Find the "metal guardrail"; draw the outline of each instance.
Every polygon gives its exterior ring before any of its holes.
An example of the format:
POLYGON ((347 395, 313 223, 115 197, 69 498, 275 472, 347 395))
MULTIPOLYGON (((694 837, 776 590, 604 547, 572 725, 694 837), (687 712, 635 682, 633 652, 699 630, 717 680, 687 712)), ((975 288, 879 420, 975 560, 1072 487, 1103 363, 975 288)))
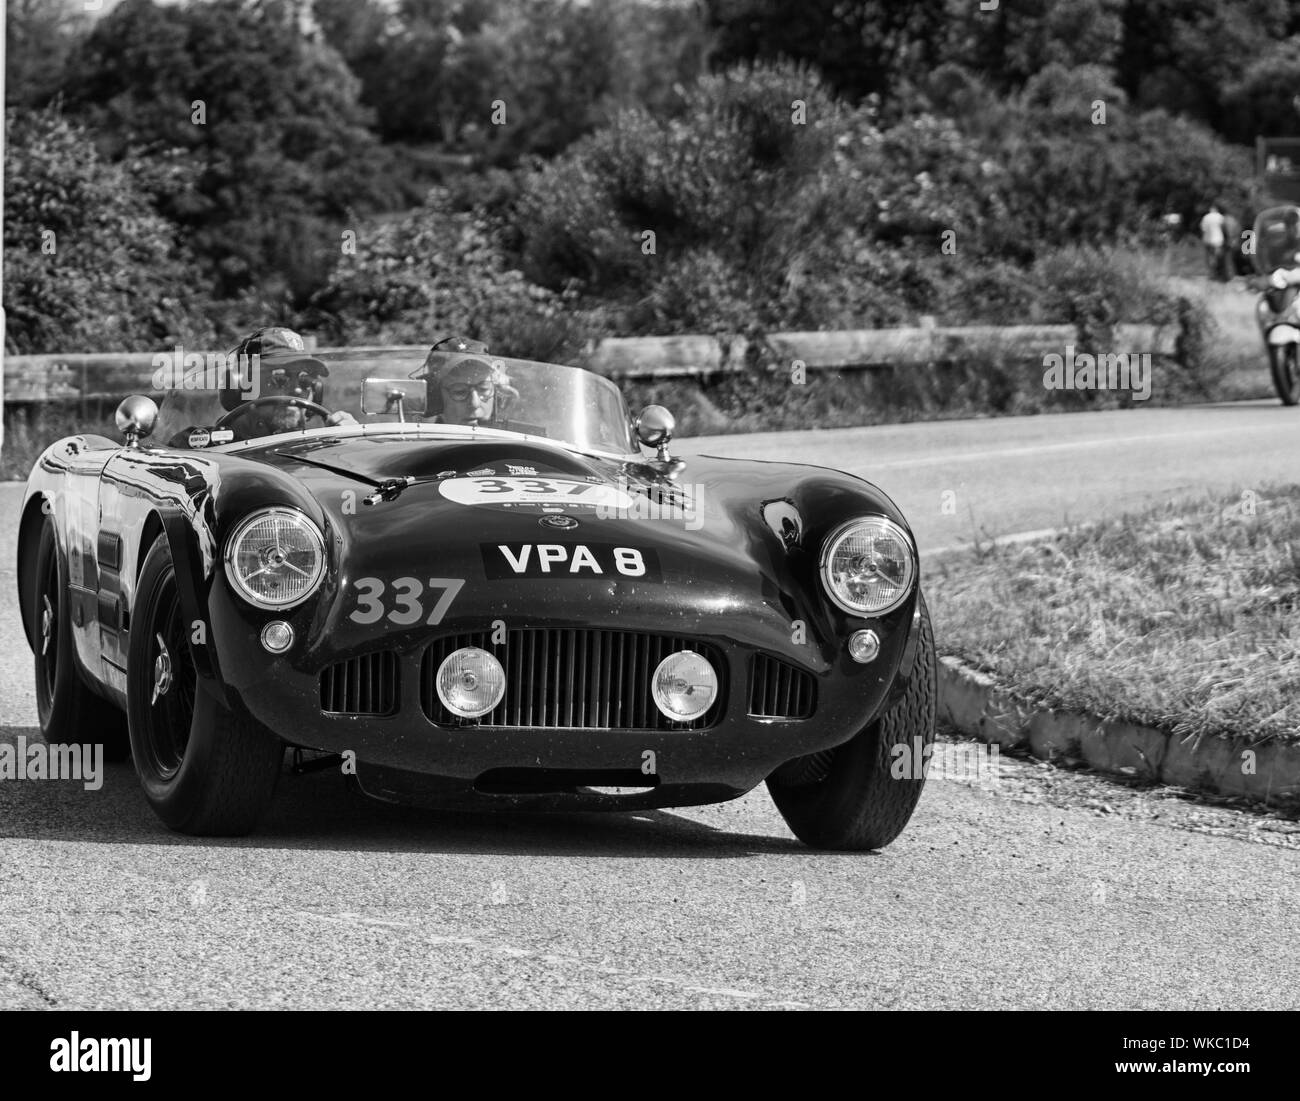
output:
MULTIPOLYGON (((1019 356, 1059 353, 1078 339, 1072 325, 949 328, 923 325, 909 328, 767 334, 756 351, 769 360, 801 361, 808 370, 862 369, 923 364, 955 359, 965 352, 999 347, 1019 356)), ((155 353, 97 353, 8 356, 4 357, 3 399, 5 403, 40 403, 103 400, 135 393, 154 393, 155 353)), ((591 369, 619 380, 646 380, 668 377, 704 376, 749 370, 751 342, 742 337, 686 335, 666 337, 608 338, 593 346, 585 364, 591 369)), ((1175 332, 1149 325, 1116 326, 1113 351, 1168 355, 1174 351, 1175 332)), ((369 353, 422 351, 423 345, 392 346, 318 350, 369 353)))

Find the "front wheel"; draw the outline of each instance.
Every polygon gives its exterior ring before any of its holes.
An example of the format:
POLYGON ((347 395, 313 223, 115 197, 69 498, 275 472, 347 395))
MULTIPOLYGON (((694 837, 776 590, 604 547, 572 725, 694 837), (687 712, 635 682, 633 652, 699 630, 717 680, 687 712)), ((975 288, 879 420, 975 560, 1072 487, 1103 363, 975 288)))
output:
POLYGON ((129 752, 126 720, 118 708, 96 696, 82 681, 77 665, 70 610, 70 582, 59 550, 53 520, 47 516, 41 529, 36 556, 36 586, 29 596, 29 619, 36 629, 33 643, 38 721, 47 745, 102 745, 105 759, 112 761, 124 760, 129 752))
POLYGON ((148 802, 165 824, 178 831, 201 836, 236 836, 250 833, 271 801, 283 758, 283 742, 238 709, 229 710, 200 688, 190 649, 190 630, 183 617, 174 564, 166 538, 161 536, 149 551, 140 576, 130 638, 127 683, 129 725, 132 754, 148 802))
POLYGON ((1293 406, 1300 402, 1300 370, 1297 366, 1297 345, 1293 343, 1281 345, 1270 345, 1268 350, 1271 371, 1275 388, 1284 405, 1293 406))
POLYGON ((878 720, 841 746, 789 762, 767 779, 770 795, 790 828, 802 842, 818 849, 859 850, 881 849, 898 837, 909 821, 923 789, 925 748, 934 742, 937 716, 937 680, 935 651, 928 609, 918 594, 921 634, 911 673, 903 697, 878 720), (910 760, 914 767, 899 767, 910 760), (919 749, 922 760, 914 759, 919 749))

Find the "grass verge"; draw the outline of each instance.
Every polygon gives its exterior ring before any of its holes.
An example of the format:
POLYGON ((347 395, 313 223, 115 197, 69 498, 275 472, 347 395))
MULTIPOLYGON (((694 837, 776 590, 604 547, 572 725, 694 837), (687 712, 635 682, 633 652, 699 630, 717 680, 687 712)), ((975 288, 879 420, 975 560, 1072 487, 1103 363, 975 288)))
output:
POLYGON ((994 675, 1016 695, 1032 703, 1158 728, 1180 736, 1244 736, 1300 742, 1300 485, 1286 485, 1230 497, 1166 505, 1023 546, 978 548, 929 564, 926 584, 940 650, 994 675))

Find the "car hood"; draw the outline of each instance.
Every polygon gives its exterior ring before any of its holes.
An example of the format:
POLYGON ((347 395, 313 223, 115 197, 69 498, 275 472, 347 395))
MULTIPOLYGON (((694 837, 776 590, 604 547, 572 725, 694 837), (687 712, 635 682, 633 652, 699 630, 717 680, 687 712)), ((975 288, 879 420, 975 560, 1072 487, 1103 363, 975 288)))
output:
POLYGON ((710 458, 692 458, 675 481, 666 480, 644 461, 596 456, 522 438, 459 440, 366 438, 308 438, 242 455, 281 470, 317 502, 324 514, 331 557, 330 579, 315 628, 360 638, 372 613, 357 613, 357 591, 413 578, 428 595, 415 598, 424 618, 408 626, 413 610, 379 625, 388 637, 436 626, 481 629, 496 619, 514 625, 566 622, 724 636, 741 632, 748 643, 797 654, 795 622, 829 624, 816 573, 822 535, 846 516, 877 512, 903 522, 889 499, 859 478, 815 467, 710 458), (454 600, 435 617, 433 595, 460 581, 454 600), (389 482, 387 499, 376 487, 389 482))

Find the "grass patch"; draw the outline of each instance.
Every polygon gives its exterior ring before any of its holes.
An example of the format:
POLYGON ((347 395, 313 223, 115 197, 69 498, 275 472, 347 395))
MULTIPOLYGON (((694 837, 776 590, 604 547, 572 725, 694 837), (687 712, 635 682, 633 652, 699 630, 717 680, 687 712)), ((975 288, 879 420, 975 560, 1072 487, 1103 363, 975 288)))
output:
POLYGON ((1247 494, 1166 505, 1024 546, 979 548, 929 564, 927 586, 939 649, 998 677, 1011 691, 1030 702, 1153 727, 1181 736, 1243 736, 1300 741, 1300 485, 1286 485, 1247 494))
POLYGON ((93 403, 84 417, 77 407, 54 404, 45 407, 25 406, 6 407, 4 411, 4 438, 0 453, 0 480, 26 480, 36 459, 45 448, 58 440, 69 436, 97 434, 119 441, 121 436, 116 427, 114 417, 117 401, 109 403, 93 403))

